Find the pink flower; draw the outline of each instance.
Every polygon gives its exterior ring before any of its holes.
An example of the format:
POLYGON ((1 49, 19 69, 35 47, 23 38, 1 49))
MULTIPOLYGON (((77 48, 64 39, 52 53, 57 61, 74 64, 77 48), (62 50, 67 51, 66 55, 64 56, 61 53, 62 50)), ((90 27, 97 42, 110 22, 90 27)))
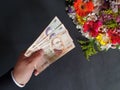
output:
POLYGON ((88 32, 89 32, 89 33, 92 37, 96 37, 98 35, 99 31, 99 27, 103 26, 102 25, 102 22, 98 21, 93 22, 95 21, 89 21, 87 22, 83 25, 83 32, 86 32, 84 33, 88 32))

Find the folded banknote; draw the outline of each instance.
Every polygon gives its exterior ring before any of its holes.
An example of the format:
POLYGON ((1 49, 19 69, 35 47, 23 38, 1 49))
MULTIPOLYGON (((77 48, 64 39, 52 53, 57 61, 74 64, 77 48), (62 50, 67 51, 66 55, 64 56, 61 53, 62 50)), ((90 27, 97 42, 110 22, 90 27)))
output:
POLYGON ((47 61, 50 63, 52 63, 59 59, 59 58, 63 56, 74 48, 75 48, 75 46, 71 37, 68 31, 65 27, 57 17, 55 17, 45 29, 40 35, 27 50, 24 55, 27 57, 28 57, 34 52, 38 50, 43 49, 44 51, 45 57, 47 57, 47 61))

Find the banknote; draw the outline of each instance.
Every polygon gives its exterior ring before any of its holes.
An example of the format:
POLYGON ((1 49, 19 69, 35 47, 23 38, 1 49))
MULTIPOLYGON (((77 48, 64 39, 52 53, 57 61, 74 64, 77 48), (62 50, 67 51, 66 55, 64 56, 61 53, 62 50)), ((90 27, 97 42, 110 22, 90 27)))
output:
POLYGON ((32 48, 30 49, 33 49, 39 46, 39 47, 45 43, 47 43, 47 41, 49 41, 52 36, 53 38, 53 36, 61 34, 65 32, 68 34, 69 38, 69 40, 73 41, 69 34, 67 30, 62 23, 58 28, 49 34, 46 38, 42 40, 32 48))
POLYGON ((41 48, 46 47, 44 46, 49 45, 51 38, 56 37, 54 36, 59 36, 64 37, 64 40, 68 41, 67 40, 71 42, 73 41, 68 32, 64 26, 65 25, 61 25, 58 29, 50 34, 43 40, 38 44, 35 45, 36 44, 32 44, 36 46, 33 47, 35 48, 29 48, 26 52, 25 54, 28 55, 30 55, 34 52, 41 48))
POLYGON ((54 33, 58 33, 66 30, 64 26, 64 24, 63 26, 61 22, 56 16, 51 22, 45 29, 42 33, 32 45, 28 48, 27 52, 34 48, 36 48, 37 44, 38 45, 40 46, 45 40, 46 42, 46 38, 48 35, 52 35, 54 33))
POLYGON ((46 38, 44 37, 46 37, 58 28, 62 23, 61 22, 58 18, 58 17, 55 16, 54 18, 50 23, 40 35, 37 39, 37 40, 34 41, 34 42, 28 49, 34 48, 37 44, 42 43, 40 42, 46 38))
POLYGON ((44 51, 45 56, 46 56, 49 63, 52 63, 59 59, 59 58, 63 56, 74 48, 75 48, 75 46, 71 37, 68 31, 65 27, 56 16, 52 21, 53 22, 54 22, 54 19, 58 20, 57 21, 57 23, 53 23, 52 24, 50 23, 40 36, 36 40, 30 47, 31 48, 28 48, 24 55, 28 57, 34 52, 40 49, 43 49, 44 51), (46 34, 46 31, 50 33, 46 34), (51 27, 49 28, 48 28, 49 26, 51 27), (52 29, 49 29, 51 28, 52 26, 52 29))
POLYGON ((60 33, 51 37, 47 37, 48 40, 41 45, 36 47, 37 48, 32 49, 28 51, 28 53, 29 51, 28 56, 32 54, 34 52, 40 49, 43 49, 45 54, 48 58, 49 62, 52 63, 64 55, 75 47, 75 46, 68 33, 69 32, 62 32, 64 33, 60 33))
POLYGON ((67 32, 63 32, 65 33, 62 33, 51 38, 50 40, 51 41, 47 43, 49 44, 45 45, 41 46, 41 47, 44 51, 46 56, 47 56, 50 63, 52 63, 59 59, 60 57, 64 56, 64 55, 75 47, 74 43, 71 41, 71 38, 69 38, 69 34, 67 32))

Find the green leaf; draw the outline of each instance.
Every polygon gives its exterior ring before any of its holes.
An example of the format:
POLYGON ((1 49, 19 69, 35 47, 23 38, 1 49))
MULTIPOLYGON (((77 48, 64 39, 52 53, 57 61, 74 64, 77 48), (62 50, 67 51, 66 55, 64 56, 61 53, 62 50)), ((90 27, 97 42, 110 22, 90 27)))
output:
POLYGON ((90 57, 90 56, 95 55, 97 52, 95 48, 95 40, 93 39, 92 39, 85 41, 79 40, 78 42, 80 43, 82 51, 83 51, 85 56, 88 61, 90 57))
POLYGON ((116 45, 116 48, 119 49, 120 49, 120 45, 116 45))
POLYGON ((79 40, 77 41, 81 44, 86 44, 86 41, 79 40))

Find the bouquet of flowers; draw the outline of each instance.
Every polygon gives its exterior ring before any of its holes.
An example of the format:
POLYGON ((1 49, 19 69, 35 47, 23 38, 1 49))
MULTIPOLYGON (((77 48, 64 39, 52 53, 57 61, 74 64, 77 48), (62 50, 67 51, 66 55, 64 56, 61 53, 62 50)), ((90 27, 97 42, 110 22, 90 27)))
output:
POLYGON ((84 40, 79 40, 79 42, 83 51, 84 51, 85 56, 89 61, 89 57, 95 54, 100 51, 106 50, 106 51, 111 48, 114 49, 120 49, 120 0, 66 0, 66 10, 69 16, 73 21, 76 26, 76 27, 82 34, 87 40, 83 41, 84 40))

